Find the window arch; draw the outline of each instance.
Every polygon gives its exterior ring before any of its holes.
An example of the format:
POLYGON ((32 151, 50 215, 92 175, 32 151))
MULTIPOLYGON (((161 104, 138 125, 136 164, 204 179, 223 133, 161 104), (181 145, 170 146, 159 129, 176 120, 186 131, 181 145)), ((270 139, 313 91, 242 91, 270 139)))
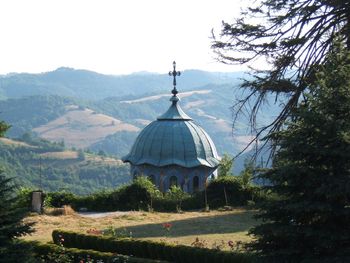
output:
POLYGON ((198 191, 199 189, 199 177, 198 176, 194 176, 193 179, 193 191, 198 191))
POLYGON ((176 176, 171 176, 169 180, 169 188, 173 186, 178 186, 178 180, 176 176))

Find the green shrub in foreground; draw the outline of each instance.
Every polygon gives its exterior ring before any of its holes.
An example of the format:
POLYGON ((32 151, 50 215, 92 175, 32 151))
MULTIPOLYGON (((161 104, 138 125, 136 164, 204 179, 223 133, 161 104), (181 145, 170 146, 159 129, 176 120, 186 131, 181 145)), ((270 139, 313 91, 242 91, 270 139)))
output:
POLYGON ((31 242, 31 245, 36 258, 45 260, 45 262, 52 262, 51 260, 55 260, 53 262, 57 262, 58 255, 65 254, 65 259, 58 262, 68 261, 75 262, 79 262, 88 258, 95 261, 101 260, 105 263, 113 262, 114 263, 122 262, 135 263, 161 263, 162 261, 127 256, 109 252, 102 252, 94 250, 88 249, 68 248, 64 248, 58 245, 52 244, 46 244, 35 242, 31 242))
POLYGON ((175 246, 175 245, 151 241, 136 240, 130 239, 120 239, 108 238, 101 236, 91 236, 77 233, 58 230, 54 230, 52 234, 53 240, 55 244, 60 244, 60 239, 64 238, 63 246, 68 247, 74 247, 82 249, 90 249, 127 255, 132 255, 136 257, 147 258, 157 260, 165 260, 173 262, 189 263, 222 262, 235 263, 252 262, 254 257, 250 254, 239 253, 237 252, 222 251, 205 248, 198 248, 181 245, 175 246))

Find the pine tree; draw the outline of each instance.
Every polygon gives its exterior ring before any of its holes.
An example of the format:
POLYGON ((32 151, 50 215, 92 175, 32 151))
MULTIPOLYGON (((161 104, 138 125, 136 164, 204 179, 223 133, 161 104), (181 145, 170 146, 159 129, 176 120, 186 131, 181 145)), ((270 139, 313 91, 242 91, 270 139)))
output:
MULTIPOLYGON (((0 262, 19 262, 25 254, 25 258, 26 262, 30 262, 32 260, 26 254, 26 249, 24 245, 17 242, 17 238, 26 234, 32 232, 31 223, 24 223, 23 220, 27 212, 25 208, 21 208, 18 204, 19 200, 15 193, 15 188, 12 178, 7 178, 0 172, 0 262)), ((9 126, 2 122, 0 122, 0 137, 4 135, 9 126)))
POLYGON ((248 246, 270 262, 299 262, 303 261, 324 262, 350 262, 350 55, 338 46, 327 59, 328 61, 321 69, 314 87, 310 87, 310 93, 306 98, 293 112, 290 122, 285 130, 270 135, 271 139, 276 143, 279 150, 276 154, 272 168, 263 174, 263 178, 268 180, 270 184, 266 188, 279 198, 270 199, 263 204, 259 217, 264 222, 250 231, 257 239, 248 246))
POLYGON ((248 78, 243 82, 242 87, 248 90, 247 95, 236 103, 233 108, 237 114, 241 113, 249 115, 252 128, 257 130, 257 136, 265 136, 266 132, 272 133, 278 130, 283 126, 291 111, 296 106, 310 85, 315 79, 314 66, 324 63, 335 39, 342 41, 350 51, 350 7, 349 0, 264 0, 258 1, 248 0, 249 4, 241 11, 241 15, 231 22, 223 22, 220 35, 213 34, 214 41, 212 47, 218 55, 218 60, 228 64, 246 64, 254 68, 255 65, 261 65, 261 60, 267 61, 270 65, 263 69, 258 69, 249 72, 252 77, 248 78), (262 105, 266 105, 266 98, 272 93, 283 101, 283 105, 276 98, 276 102, 282 106, 280 111, 272 122, 259 128, 256 124, 256 117, 262 105))

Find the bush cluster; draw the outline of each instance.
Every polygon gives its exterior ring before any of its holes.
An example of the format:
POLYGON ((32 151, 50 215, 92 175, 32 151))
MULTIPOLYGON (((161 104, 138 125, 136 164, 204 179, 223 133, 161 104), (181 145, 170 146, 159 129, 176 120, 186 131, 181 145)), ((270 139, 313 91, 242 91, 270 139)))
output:
POLYGON ((215 208, 227 205, 236 206, 241 206, 246 205, 248 200, 254 200, 255 195, 253 186, 244 187, 240 178, 236 176, 225 176, 211 181, 207 188, 207 196, 210 207, 215 207, 215 208))
POLYGON ((252 262, 252 256, 248 254, 203 248, 192 247, 181 245, 175 245, 151 241, 127 239, 118 239, 98 236, 86 235, 77 233, 58 230, 54 230, 52 236, 55 244, 60 244, 60 238, 64 236, 64 241, 63 245, 67 247, 75 247, 81 249, 91 249, 105 252, 109 252, 127 255, 132 255, 138 257, 157 260, 163 260, 172 262, 191 263, 207 263, 216 262, 229 263, 252 262))
MULTIPOLYGON (((130 184, 122 186, 114 190, 102 191, 86 196, 78 196, 68 192, 56 192, 48 193, 46 197, 48 206, 61 207, 64 205, 70 205, 75 209, 85 208, 89 210, 100 211, 113 211, 118 210, 122 211, 135 210, 145 210, 152 209, 158 211, 176 211, 179 207, 180 202, 182 210, 188 210, 201 209, 205 207, 205 191, 199 192, 192 195, 185 194, 181 198, 181 202, 171 193, 162 194, 148 179, 141 177, 130 184)), ((260 192, 260 188, 252 185, 244 186, 239 177, 231 176, 226 176, 211 181, 207 188, 207 200, 210 207, 215 208, 221 207, 225 205, 236 206, 242 206, 247 205, 248 201, 258 201, 263 197, 260 192)))

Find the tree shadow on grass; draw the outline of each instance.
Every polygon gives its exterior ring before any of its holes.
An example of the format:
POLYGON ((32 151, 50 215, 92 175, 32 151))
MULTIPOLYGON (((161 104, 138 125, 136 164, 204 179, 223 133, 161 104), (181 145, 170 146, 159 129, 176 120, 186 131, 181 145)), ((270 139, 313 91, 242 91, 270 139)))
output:
POLYGON ((217 234, 223 234, 247 231, 258 222, 252 216, 256 213, 252 211, 243 211, 238 213, 230 214, 217 215, 201 217, 180 220, 170 221, 154 224, 148 224, 124 227, 116 228, 117 232, 122 231, 132 232, 132 236, 136 238, 157 237, 163 237, 168 235, 172 237, 176 237, 196 235, 217 234), (163 223, 170 223, 171 225, 169 232, 163 227, 163 223))

